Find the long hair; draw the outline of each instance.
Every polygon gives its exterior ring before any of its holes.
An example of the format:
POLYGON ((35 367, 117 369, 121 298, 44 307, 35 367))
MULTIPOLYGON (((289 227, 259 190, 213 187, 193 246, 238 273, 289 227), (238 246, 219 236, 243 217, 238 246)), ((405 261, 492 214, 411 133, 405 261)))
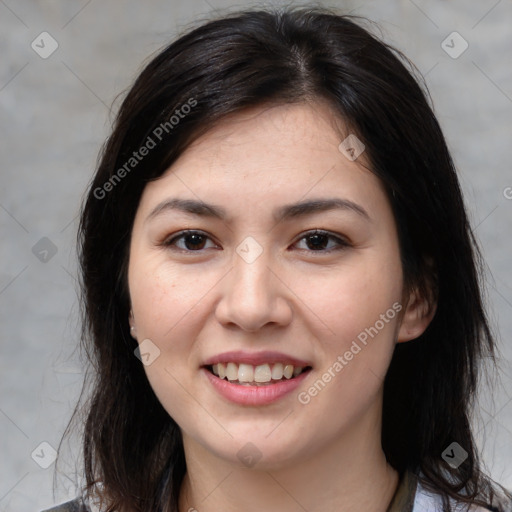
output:
POLYGON ((449 497, 468 503, 489 504, 492 500, 492 482, 482 473, 469 422, 482 359, 494 357, 494 342, 482 303, 479 273, 480 257, 465 210, 455 168, 426 90, 407 58, 362 27, 366 20, 319 8, 288 8, 273 10, 247 10, 201 24, 169 45, 146 65, 123 100, 82 208, 78 239, 83 311, 82 342, 91 359, 94 379, 91 397, 84 405, 87 417, 84 429, 83 452, 87 490, 102 484, 100 493, 111 510, 175 511, 186 466, 179 427, 157 400, 139 360, 133 355, 138 343, 129 335, 128 319, 130 304, 127 282, 130 236, 137 207, 146 183, 161 176, 190 144, 229 114, 257 105, 325 101, 364 143, 371 170, 383 182, 397 222, 405 286, 418 291, 438 306, 434 318, 424 334, 412 342, 397 344, 384 384, 382 446, 388 461, 399 473, 409 470, 422 475, 422 484, 443 495, 447 511, 449 497), (452 469, 440 455, 455 440, 469 455, 457 469, 452 469), (152 146, 143 158, 139 149, 152 146))

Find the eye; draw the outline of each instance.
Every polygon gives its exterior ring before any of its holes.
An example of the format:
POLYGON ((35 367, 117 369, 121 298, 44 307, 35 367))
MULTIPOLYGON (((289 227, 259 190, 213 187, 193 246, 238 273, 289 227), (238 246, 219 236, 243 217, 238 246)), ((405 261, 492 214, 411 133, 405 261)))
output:
POLYGON ((337 250, 341 250, 351 246, 349 242, 328 232, 321 230, 314 230, 303 236, 297 243, 306 240, 306 244, 308 252, 319 252, 328 253, 337 250), (329 244, 330 241, 334 241, 334 247, 326 248, 329 244))
MULTIPOLYGON (((352 246, 349 242, 326 231, 318 229, 307 233, 294 244, 294 246, 305 240, 307 249, 299 248, 299 250, 305 250, 309 252, 315 252, 328 253, 336 250, 340 250, 352 246)), ((199 252, 206 248, 207 241, 212 239, 203 232, 192 230, 188 230, 181 232, 164 242, 163 245, 167 247, 173 246, 185 252, 199 252)))
POLYGON ((189 231, 184 231, 169 239, 164 242, 163 245, 168 246, 175 246, 184 251, 189 252, 198 252, 205 248, 206 241, 210 238, 205 234, 199 231, 187 230, 189 231), (182 239, 183 243, 181 247, 176 243, 178 241, 182 239))

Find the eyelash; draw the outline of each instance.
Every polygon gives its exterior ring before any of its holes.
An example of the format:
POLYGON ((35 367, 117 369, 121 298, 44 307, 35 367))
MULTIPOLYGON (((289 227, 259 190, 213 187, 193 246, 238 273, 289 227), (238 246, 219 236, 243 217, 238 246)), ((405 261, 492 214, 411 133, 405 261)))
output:
MULTIPOLYGON (((347 240, 346 240, 326 231, 317 229, 306 232, 306 233, 294 243, 297 243, 303 240, 316 235, 324 236, 336 241, 338 247, 325 250, 318 250, 300 249, 310 253, 329 254, 333 252, 342 250, 352 246, 347 240)), ((184 238, 191 235, 199 235, 208 239, 211 238, 203 232, 195 230, 185 230, 170 238, 164 241, 162 245, 169 248, 185 253, 199 253, 203 252, 203 249, 195 250, 183 249, 175 247, 175 242, 180 239, 184 238)))

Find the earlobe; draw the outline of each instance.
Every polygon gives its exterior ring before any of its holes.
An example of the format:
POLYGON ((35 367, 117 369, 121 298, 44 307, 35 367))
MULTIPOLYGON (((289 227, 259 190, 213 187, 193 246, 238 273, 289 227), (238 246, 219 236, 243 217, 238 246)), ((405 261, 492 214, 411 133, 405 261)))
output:
POLYGON ((129 319, 130 331, 131 336, 135 339, 137 339, 136 332, 135 322, 132 309, 131 311, 130 309, 129 319))
POLYGON ((420 295, 416 289, 410 294, 407 306, 402 317, 397 339, 397 343, 405 342, 416 339, 423 334, 434 317, 437 307, 437 303, 433 303, 426 298, 420 295))

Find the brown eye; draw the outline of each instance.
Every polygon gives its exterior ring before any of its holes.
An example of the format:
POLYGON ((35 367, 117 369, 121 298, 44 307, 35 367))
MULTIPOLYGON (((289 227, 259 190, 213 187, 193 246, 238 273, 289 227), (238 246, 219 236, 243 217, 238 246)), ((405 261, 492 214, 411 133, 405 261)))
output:
POLYGON ((328 232, 319 230, 315 230, 302 237, 299 241, 306 240, 306 248, 311 252, 330 252, 334 250, 338 250, 351 246, 348 242, 328 232), (334 246, 332 245, 329 247, 330 242, 334 242, 334 246))
MULTIPOLYGON (((300 242, 305 241, 306 248, 298 248, 307 252, 328 253, 346 248, 352 245, 345 240, 328 232, 320 230, 316 230, 310 232, 303 236, 296 244, 300 242)), ((189 230, 181 232, 164 242, 164 246, 175 248, 184 252, 199 252, 210 247, 205 247, 211 238, 202 232, 189 230)), ((214 244, 210 248, 216 246, 214 244)))
POLYGON ((190 252, 200 251, 205 248, 206 243, 209 238, 207 235, 198 231, 185 231, 170 239, 163 244, 166 246, 174 246, 182 250, 190 252), (179 244, 182 240, 181 246, 179 244))

